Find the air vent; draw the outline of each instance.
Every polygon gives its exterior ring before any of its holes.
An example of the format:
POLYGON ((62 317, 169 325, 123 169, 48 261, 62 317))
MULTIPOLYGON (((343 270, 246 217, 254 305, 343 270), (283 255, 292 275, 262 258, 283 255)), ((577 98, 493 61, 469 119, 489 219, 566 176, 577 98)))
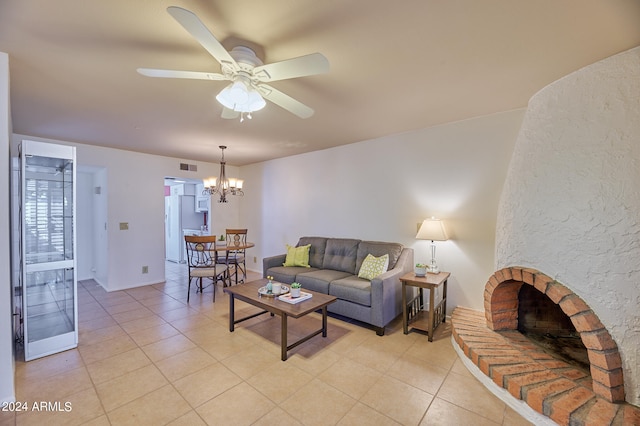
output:
POLYGON ((197 165, 194 164, 180 163, 179 168, 180 170, 185 171, 190 171, 197 172, 197 165))

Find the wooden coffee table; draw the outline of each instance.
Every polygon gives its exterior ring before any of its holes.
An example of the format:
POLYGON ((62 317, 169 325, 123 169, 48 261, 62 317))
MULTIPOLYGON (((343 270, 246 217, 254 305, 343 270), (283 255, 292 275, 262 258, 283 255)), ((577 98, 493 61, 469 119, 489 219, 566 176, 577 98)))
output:
POLYGON ((225 288, 222 290, 230 295, 229 318, 229 329, 232 333, 236 324, 268 312, 281 317, 281 360, 286 362, 288 351, 321 333, 323 337, 327 337, 327 306, 336 301, 337 297, 304 289, 305 292, 313 294, 311 298, 295 304, 291 304, 272 297, 261 296, 257 290, 267 284, 266 278, 225 288), (287 317, 299 318, 317 310, 322 310, 322 327, 308 335, 289 345, 287 341, 287 317), (264 310, 263 311, 235 320, 234 303, 236 298, 264 310))

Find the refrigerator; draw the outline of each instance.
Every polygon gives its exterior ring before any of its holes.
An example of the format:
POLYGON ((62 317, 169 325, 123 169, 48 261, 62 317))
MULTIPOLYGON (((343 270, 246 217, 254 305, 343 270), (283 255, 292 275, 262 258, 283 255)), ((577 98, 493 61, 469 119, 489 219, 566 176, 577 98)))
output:
POLYGON ((195 196, 191 195, 180 195, 178 190, 174 190, 172 186, 171 191, 171 195, 165 196, 165 229, 166 251, 166 259, 173 262, 180 263, 185 263, 184 248, 183 229, 199 229, 204 223, 204 213, 195 213, 195 196))

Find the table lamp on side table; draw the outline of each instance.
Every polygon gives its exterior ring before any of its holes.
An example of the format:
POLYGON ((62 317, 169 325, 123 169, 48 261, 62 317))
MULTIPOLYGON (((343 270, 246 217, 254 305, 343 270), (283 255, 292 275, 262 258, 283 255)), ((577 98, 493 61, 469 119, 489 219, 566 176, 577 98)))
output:
POLYGON ((416 239, 431 240, 431 262, 427 268, 427 272, 437 274, 439 271, 435 258, 435 251, 436 249, 434 241, 446 241, 448 238, 442 221, 433 217, 432 218, 424 220, 416 236, 416 239))

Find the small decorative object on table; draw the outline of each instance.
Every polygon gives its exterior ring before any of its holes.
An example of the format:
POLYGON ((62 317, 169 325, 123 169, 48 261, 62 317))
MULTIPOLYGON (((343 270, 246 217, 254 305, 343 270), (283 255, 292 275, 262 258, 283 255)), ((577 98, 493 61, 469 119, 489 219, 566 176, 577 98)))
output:
POLYGON ((291 297, 294 298, 300 297, 301 288, 301 284, 297 282, 293 282, 291 285, 290 290, 291 297))
POLYGON ((278 300, 280 300, 287 303, 293 304, 297 304, 304 301, 310 299, 313 295, 310 293, 306 293, 308 292, 301 291, 299 296, 297 297, 292 297, 291 293, 278 296, 278 300))
POLYGON ((221 234, 218 239, 217 244, 220 245, 226 245, 225 236, 224 234, 221 234))
POLYGON ((277 281, 273 281, 274 277, 270 276, 266 276, 268 280, 266 284, 258 289, 259 296, 271 297, 275 297, 286 294, 290 291, 289 287, 277 281))
POLYGON ((425 264, 417 263, 415 266, 415 275, 418 277, 424 277, 426 274, 427 265, 425 264))

